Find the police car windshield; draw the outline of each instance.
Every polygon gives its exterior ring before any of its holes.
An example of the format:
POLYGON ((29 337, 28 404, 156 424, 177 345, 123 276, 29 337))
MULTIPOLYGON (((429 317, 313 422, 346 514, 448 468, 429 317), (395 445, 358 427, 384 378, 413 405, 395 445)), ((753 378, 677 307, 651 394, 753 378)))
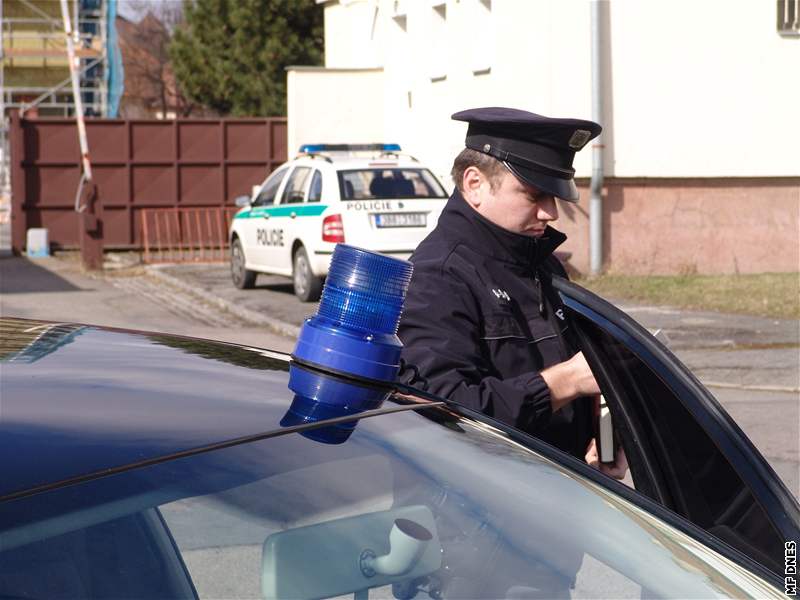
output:
POLYGON ((342 200, 392 199, 397 198, 409 199, 418 198, 445 198, 446 194, 444 189, 428 169, 388 168, 368 168, 363 169, 339 171, 338 175, 339 179, 340 192, 342 200))

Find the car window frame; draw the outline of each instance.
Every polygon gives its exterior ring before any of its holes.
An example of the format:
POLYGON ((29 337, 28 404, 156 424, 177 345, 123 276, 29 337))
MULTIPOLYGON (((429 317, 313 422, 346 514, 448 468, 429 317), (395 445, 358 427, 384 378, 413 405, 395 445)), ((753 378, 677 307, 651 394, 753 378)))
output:
POLYGON ((286 179, 286 176, 290 173, 291 169, 290 165, 284 165, 275 170, 264 182, 254 197, 252 203, 252 207, 267 207, 275 205, 275 200, 282 191, 282 187, 286 179), (261 195, 269 185, 273 183, 277 178, 279 180, 274 194, 269 202, 264 201, 258 202, 261 195))
POLYGON ((308 189, 306 195, 306 203, 320 203, 322 199, 322 192, 324 188, 324 178, 322 172, 319 168, 314 168, 309 184, 308 189), (314 182, 318 177, 320 184, 320 191, 319 198, 315 199, 311 199, 311 192, 314 182))
POLYGON ((341 202, 378 201, 397 200, 406 201, 437 201, 446 200, 448 196, 444 187, 438 180, 433 172, 429 168, 422 166, 404 166, 394 165, 380 166, 375 165, 371 166, 342 168, 337 170, 337 181, 341 202), (350 182, 345 180, 345 176, 352 173, 386 171, 388 170, 397 171, 418 172, 420 177, 426 185, 424 174, 429 175, 434 186, 438 186, 441 195, 436 195, 437 190, 432 190, 435 195, 425 196, 378 196, 371 194, 363 198, 347 197, 345 184, 350 182))
MULTIPOLYGON (((305 170, 312 174, 313 174, 313 167, 300 164, 302 165, 294 165, 289 174, 284 178, 280 192, 280 200, 275 202, 275 206, 286 206, 302 204, 307 202, 310 181, 308 178, 308 172, 306 175, 306 179, 303 184, 302 193, 302 197, 300 200, 292 202, 288 202, 286 196, 290 188, 290 184, 293 182, 294 178, 301 170, 305 170)), ((279 198, 276 194, 276 200, 279 198)))
MULTIPOLYGON (((675 356, 633 319, 609 303, 581 287, 557 276, 552 282, 568 310, 577 312, 608 334, 621 340, 632 353, 651 369, 649 362, 642 354, 650 356, 668 369, 669 373, 658 372, 659 379, 670 378, 663 383, 670 389, 704 432, 716 446, 763 510, 772 525, 784 541, 797 539, 796 525, 791 521, 800 522, 797 505, 787 487, 749 439, 714 397, 675 356), (611 311, 614 321, 606 316, 611 311), (594 317, 586 315, 586 311, 594 313, 594 317), (605 327, 597 321, 604 321, 605 327)), ((582 349, 602 386, 609 383, 603 361, 596 356, 597 349, 583 337, 579 327, 577 327, 582 349)), ((628 418, 618 404, 612 402, 615 393, 612 389, 607 397, 614 416, 622 418, 623 426, 628 425, 628 418)), ((731 548, 727 543, 693 523, 689 518, 663 505, 665 510, 690 523, 709 537, 731 548)), ((777 577, 776 573, 748 555, 748 560, 777 577)), ((652 501, 645 490, 633 490, 637 495, 652 501)), ((626 452, 630 449, 637 453, 639 449, 626 447, 626 452)), ((628 457, 636 460, 641 457, 628 457)))

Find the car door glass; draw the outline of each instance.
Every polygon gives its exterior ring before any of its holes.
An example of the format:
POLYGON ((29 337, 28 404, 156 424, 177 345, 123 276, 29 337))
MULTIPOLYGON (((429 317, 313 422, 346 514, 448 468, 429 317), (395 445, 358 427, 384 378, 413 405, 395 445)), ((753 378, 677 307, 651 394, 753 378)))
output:
POLYGON ((308 198, 308 202, 320 202, 322 193, 322 176, 320 170, 315 170, 312 179, 309 192, 308 198))
POLYGON ((284 167, 272 175, 265 183, 253 203, 254 206, 266 206, 274 203, 276 193, 288 170, 288 168, 284 167))
POLYGON ((678 384, 670 380, 670 373, 650 355, 647 361, 633 352, 636 340, 627 338, 616 322, 610 324, 590 309, 568 301, 572 320, 581 338, 583 350, 611 407, 616 429, 622 435, 631 464, 634 482, 637 488, 721 540, 733 546, 776 573, 782 569, 783 537, 772 518, 755 496, 751 488, 701 424, 709 416, 693 414, 686 406, 686 396, 672 388, 678 384))
POLYGON ((200 598, 321 598, 345 594, 381 598, 620 598, 661 597, 696 598, 764 596, 764 589, 719 554, 593 481, 520 444, 493 427, 438 410, 425 409, 425 415, 409 411, 363 419, 344 444, 327 444, 296 432, 157 463, 0 504, 0 589, 7 596, 51 598, 60 590, 59 597, 186 597, 187 575, 200 598), (412 519, 431 534, 407 573, 368 575, 358 566, 366 550, 389 553, 392 523, 412 519), (138 527, 140 536, 111 526, 122 517, 138 527), (70 574, 76 585, 63 588, 63 575, 70 574), (90 581, 103 576, 107 587, 95 588, 90 581))
POLYGON ((312 171, 307 167, 297 167, 291 174, 283 191, 281 200, 281 204, 292 204, 303 203, 305 198, 305 191, 309 173, 312 171))

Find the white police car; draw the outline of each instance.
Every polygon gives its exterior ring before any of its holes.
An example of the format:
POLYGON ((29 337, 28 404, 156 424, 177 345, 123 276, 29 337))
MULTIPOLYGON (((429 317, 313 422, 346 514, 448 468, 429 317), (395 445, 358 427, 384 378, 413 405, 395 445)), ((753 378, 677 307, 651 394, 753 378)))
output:
POLYGON ((234 217, 229 233, 232 279, 237 288, 253 288, 258 272, 292 276, 296 295, 303 301, 313 301, 319 298, 335 244, 344 242, 405 260, 434 227, 447 198, 444 188, 432 173, 414 158, 403 154, 398 144, 333 145, 332 144, 303 145, 297 158, 282 165, 255 189, 251 197, 241 196, 235 200, 241 208, 234 217))

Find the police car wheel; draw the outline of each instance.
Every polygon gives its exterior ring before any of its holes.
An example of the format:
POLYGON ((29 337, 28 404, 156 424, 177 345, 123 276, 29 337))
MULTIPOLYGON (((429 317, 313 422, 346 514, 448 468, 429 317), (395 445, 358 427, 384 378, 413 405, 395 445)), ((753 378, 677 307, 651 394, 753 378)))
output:
POLYGON ((310 267, 310 263, 305 248, 301 247, 295 253, 293 259, 293 282, 295 295, 303 302, 312 302, 320 299, 322 288, 322 279, 314 275, 310 267))
POLYGON ((234 285, 240 289, 250 289, 254 287, 257 275, 255 271, 248 270, 245 266, 245 255, 240 241, 237 237, 231 244, 231 274, 234 285))

